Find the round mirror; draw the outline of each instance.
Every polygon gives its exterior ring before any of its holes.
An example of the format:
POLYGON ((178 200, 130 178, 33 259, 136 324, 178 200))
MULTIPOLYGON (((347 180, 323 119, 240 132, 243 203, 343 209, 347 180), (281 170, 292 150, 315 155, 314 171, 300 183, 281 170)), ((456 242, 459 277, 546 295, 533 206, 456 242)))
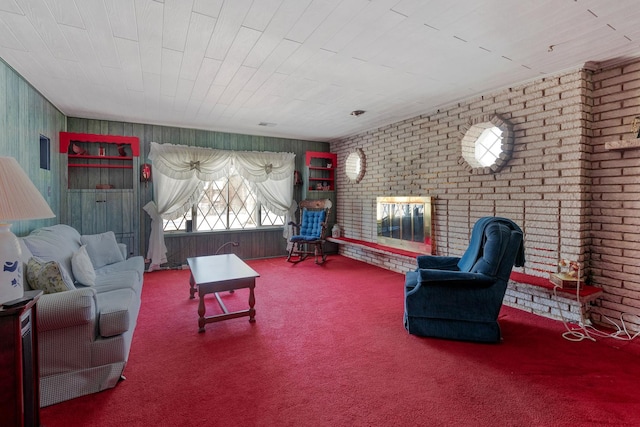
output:
POLYGON ((365 165, 366 165, 364 152, 359 148, 355 151, 350 153, 346 159, 345 168, 345 172, 348 178, 356 183, 360 182, 364 176, 365 172, 365 165))

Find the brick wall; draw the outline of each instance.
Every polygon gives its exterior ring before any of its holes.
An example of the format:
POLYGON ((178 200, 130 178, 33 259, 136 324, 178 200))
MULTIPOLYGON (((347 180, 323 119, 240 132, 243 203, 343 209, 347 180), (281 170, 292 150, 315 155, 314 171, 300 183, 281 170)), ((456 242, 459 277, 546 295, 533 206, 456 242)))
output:
POLYGON ((622 150, 606 150, 605 142, 635 139, 635 135, 630 132, 633 118, 640 115, 640 60, 631 63, 594 73, 592 99, 593 132, 591 161, 592 227, 591 268, 594 284, 604 289, 606 297, 602 299, 598 312, 613 319, 619 319, 621 312, 635 314, 625 317, 625 321, 633 322, 638 330, 640 310, 640 149, 622 150))
MULTIPOLYGON (((640 215, 631 212, 640 204, 637 197, 640 190, 638 150, 621 153, 602 153, 605 137, 629 132, 626 127, 638 112, 638 95, 616 97, 610 87, 618 84, 618 92, 625 92, 624 84, 640 87, 640 67, 637 63, 620 70, 593 73, 585 70, 568 72, 461 102, 439 110, 348 138, 331 145, 338 156, 338 182, 337 219, 346 237, 375 242, 375 197, 385 195, 434 197, 434 237, 437 254, 460 256, 467 247, 471 228, 479 217, 489 215, 508 216, 524 228, 527 265, 514 271, 544 278, 557 270, 556 264, 559 258, 578 260, 589 266, 593 255, 593 284, 606 287, 602 308, 613 314, 640 307, 640 286, 638 279, 639 235, 632 230, 640 224, 640 215), (493 174, 472 174, 460 163, 462 135, 474 119, 495 113, 512 123, 515 137, 513 157, 500 172, 493 174), (361 148, 366 156, 367 171, 361 183, 349 183, 344 173, 344 159, 354 148, 361 148), (606 223, 600 222, 601 200, 610 209, 618 205, 625 208, 616 214, 608 213, 606 223), (616 177, 626 177, 613 184, 599 175, 604 167, 611 169, 616 177), (605 110, 605 103, 618 104, 619 116, 614 119, 615 106, 605 110), (594 183, 594 205, 591 205, 592 179, 594 183), (636 80, 620 78, 632 73, 636 80), (616 257, 616 265, 611 264, 611 257, 616 257)), ((346 255, 362 259, 353 249, 342 249, 346 255)))

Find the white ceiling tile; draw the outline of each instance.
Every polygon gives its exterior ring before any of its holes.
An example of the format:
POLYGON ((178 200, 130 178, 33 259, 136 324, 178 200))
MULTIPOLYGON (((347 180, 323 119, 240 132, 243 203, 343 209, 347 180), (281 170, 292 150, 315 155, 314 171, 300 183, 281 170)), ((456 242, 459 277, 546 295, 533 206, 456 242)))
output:
POLYGON ((0 16, 1 22, 6 26, 6 30, 10 31, 18 41, 19 39, 27 52, 28 52, 36 58, 49 57, 53 55, 38 33, 34 29, 27 16, 6 13, 2 13, 0 16))
POLYGON ((109 23, 114 37, 136 41, 138 40, 135 4, 130 0, 104 0, 109 20, 109 23))
POLYGON ((174 102, 174 112, 183 112, 185 109, 191 96, 192 91, 194 86, 194 81, 181 78, 179 77, 176 92, 174 102))
POLYGON ((321 46, 328 51, 339 52, 355 39, 357 39, 360 35, 369 31, 375 31, 381 21, 386 20, 388 16, 397 15, 402 18, 402 16, 389 10, 392 5, 398 2, 396 0, 381 0, 377 2, 371 2, 363 9, 350 21, 328 41, 321 46), (371 25, 371 22, 375 22, 377 25, 371 25))
POLYGON ((40 37, 48 47, 52 55, 56 58, 71 60, 74 58, 70 48, 64 37, 61 36, 60 30, 55 19, 45 4, 39 0, 21 0, 21 7, 29 21, 30 25, 36 30, 40 37))
POLYGON ((203 14, 215 18, 219 16, 224 0, 195 0, 193 7, 193 12, 203 14))
POLYGON ((195 81, 191 99, 203 100, 206 96, 213 81, 223 61, 216 60, 209 58, 204 58, 195 81))
POLYGON ((81 2, 76 2, 86 28, 94 48, 102 65, 107 67, 118 68, 119 64, 118 57, 108 19, 106 19, 107 13, 103 2, 92 3, 83 1, 81 2))
POLYGON ((229 105, 231 104, 239 92, 243 89, 247 82, 253 75, 255 73, 256 69, 249 67, 243 66, 238 69, 222 94, 218 102, 229 105))
POLYGON ((192 80, 196 79, 214 30, 216 19, 208 16, 196 13, 192 13, 186 43, 180 75, 183 78, 192 80))
POLYGON ((140 61, 144 72, 148 73, 157 74, 161 74, 162 48, 162 26, 158 24, 163 22, 163 5, 151 0, 136 0, 135 3, 138 22, 137 28, 139 43, 140 61))
POLYGON ((231 2, 225 2, 223 5, 217 20, 213 36, 206 53, 206 56, 213 59, 223 60, 225 57, 229 48, 233 43, 252 2, 251 0, 239 0, 231 2))
POLYGON ((286 38, 300 43, 304 42, 329 16, 336 8, 340 2, 340 0, 314 0, 304 12, 302 16, 296 20, 294 26, 290 29, 286 35, 286 38))
POLYGON ((143 71, 144 92, 145 98, 147 101, 147 105, 150 106, 154 104, 157 104, 160 96, 161 80, 160 74, 151 73, 143 71))
POLYGON ((3 13, 0 13, 0 31, 0 46, 7 48, 11 50, 25 50, 27 49, 17 36, 15 37, 9 26, 3 22, 3 13))
POLYGON ((164 48, 162 50, 162 61, 161 84, 161 90, 160 92, 161 96, 174 97, 176 93, 182 58, 183 53, 181 52, 164 48))
POLYGON ((393 32, 407 20, 405 16, 391 11, 387 11, 376 19, 377 25, 374 27, 368 27, 358 34, 357 38, 351 41, 340 53, 360 59, 367 60, 379 51, 378 46, 389 34, 393 32))
POLYGON ((126 86, 130 91, 143 92, 144 88, 142 66, 140 61, 139 44, 135 41, 127 39, 116 38, 115 40, 116 46, 122 66, 123 75, 126 83, 126 86))
POLYGON ((250 91, 241 90, 241 91, 234 95, 233 99, 225 111, 222 117, 227 117, 232 118, 236 115, 239 110, 241 110, 243 105, 246 101, 252 94, 250 91))
POLYGON ((184 51, 191 18, 191 12, 193 4, 193 0, 165 0, 164 7, 164 18, 162 40, 162 47, 178 51, 184 51))
POLYGON ((24 11, 23 11, 15 0, 0 0, 0 11, 3 11, 16 14, 20 14, 20 15, 24 14, 24 11))
POLYGON ((80 28, 84 28, 84 24, 74 0, 43 0, 53 15, 57 23, 70 26, 74 26, 80 28))
POLYGON ((245 27, 241 27, 233 43, 230 47, 227 56, 223 62, 215 78, 215 84, 222 85, 227 85, 233 77, 242 64, 247 55, 254 45, 262 33, 258 31, 245 27))
POLYGON ((267 79, 253 92, 253 96, 245 102, 245 107, 258 107, 262 105, 267 105, 264 100, 274 95, 278 94, 278 89, 281 85, 289 76, 281 73, 274 73, 269 75, 267 79))
POLYGON ((262 64, 254 75, 246 84, 245 89, 252 91, 257 90, 278 68, 288 57, 300 47, 299 43, 284 39, 280 43, 276 48, 262 64))
POLYGON ((264 31, 283 1, 284 0, 263 0, 259 1, 254 1, 244 19, 241 25, 260 31, 264 31))

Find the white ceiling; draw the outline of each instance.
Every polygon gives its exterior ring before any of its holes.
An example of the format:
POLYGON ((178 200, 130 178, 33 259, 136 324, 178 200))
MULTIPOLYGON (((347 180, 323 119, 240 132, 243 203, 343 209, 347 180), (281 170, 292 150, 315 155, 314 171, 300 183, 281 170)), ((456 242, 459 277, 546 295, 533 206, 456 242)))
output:
POLYGON ((586 62, 616 61, 640 56, 640 2, 634 0, 164 0, 0 0, 0 56, 64 113, 71 116, 326 141, 358 133, 437 109, 453 102, 557 72, 581 67, 586 62), (351 116, 351 110, 366 110, 364 116, 351 116))

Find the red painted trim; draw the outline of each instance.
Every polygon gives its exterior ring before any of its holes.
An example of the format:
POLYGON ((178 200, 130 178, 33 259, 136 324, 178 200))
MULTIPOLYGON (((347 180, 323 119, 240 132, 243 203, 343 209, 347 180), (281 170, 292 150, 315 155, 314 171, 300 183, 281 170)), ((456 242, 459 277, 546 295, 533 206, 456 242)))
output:
POLYGON ((101 143, 122 144, 130 145, 132 153, 132 156, 139 156, 139 138, 134 136, 101 135, 97 134, 76 133, 64 132, 60 132, 60 153, 67 153, 70 145, 72 141, 83 142, 101 143))
MULTIPOLYGON (((413 257, 426 254, 422 253, 418 253, 394 248, 370 242, 343 237, 338 238, 330 238, 330 240, 340 244, 352 244, 358 246, 362 246, 404 256, 413 257)), ((510 279, 516 282, 536 286, 550 290, 553 290, 554 284, 547 278, 516 272, 511 272, 510 279)), ((585 285, 580 290, 580 296, 588 296, 602 292, 601 288, 585 285)), ((566 294, 576 294, 576 289, 570 289, 558 288, 557 291, 566 294)))
POLYGON ((331 160, 332 164, 332 169, 336 169, 337 165, 337 154, 328 152, 321 152, 307 151, 305 159, 306 163, 306 166, 310 166, 311 162, 311 158, 321 158, 331 160))
MULTIPOLYGON (((512 272, 510 278, 512 280, 516 282, 538 286, 546 289, 553 290, 555 285, 547 278, 516 272, 512 272)), ((587 296, 602 292, 602 289, 597 287, 585 285, 580 288, 580 296, 587 296)), ((557 291, 566 294, 576 294, 576 289, 557 288, 557 291)))
POLYGON ((382 245, 375 243, 359 240, 343 237, 338 238, 330 238, 334 241, 340 245, 340 241, 344 242, 344 243, 367 247, 380 250, 394 254, 410 257, 415 257, 419 255, 424 255, 424 253, 421 253, 404 250, 382 245))

